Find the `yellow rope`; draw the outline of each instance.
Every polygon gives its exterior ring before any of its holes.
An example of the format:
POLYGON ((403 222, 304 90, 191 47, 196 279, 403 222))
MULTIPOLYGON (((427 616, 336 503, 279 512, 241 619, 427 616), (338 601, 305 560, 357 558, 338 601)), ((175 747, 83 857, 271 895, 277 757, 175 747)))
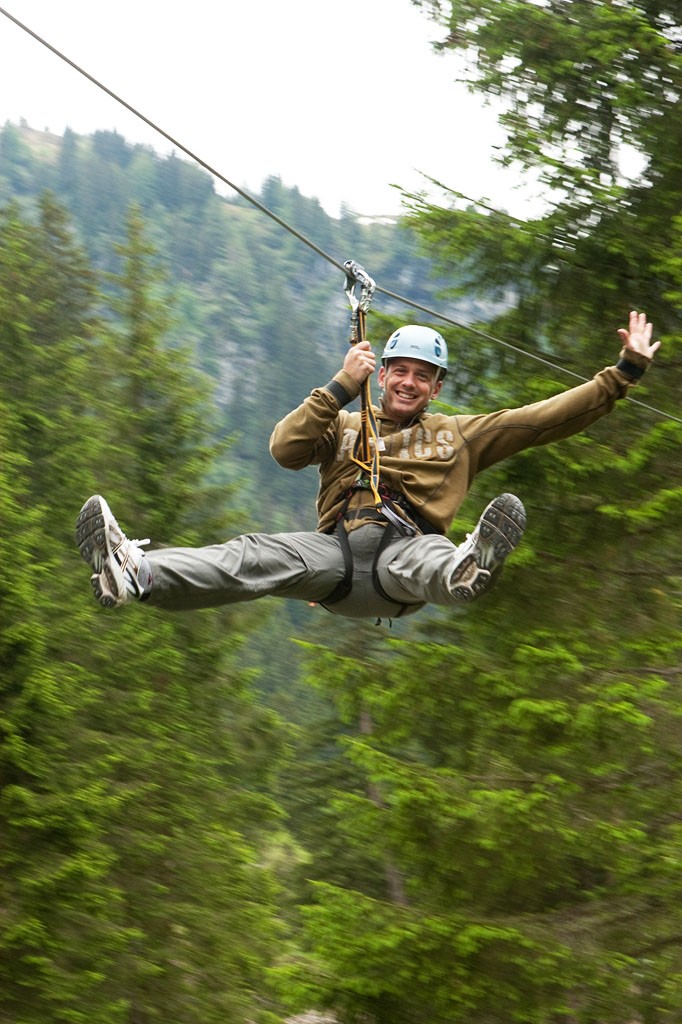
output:
MULTIPOLYGON (((353 449, 352 459, 360 468, 366 476, 376 506, 380 507, 384 502, 379 492, 380 475, 379 432, 372 404, 370 378, 368 374, 361 388, 361 427, 353 449)), ((355 344, 365 340, 366 312, 359 308, 353 318, 350 343, 355 344)))

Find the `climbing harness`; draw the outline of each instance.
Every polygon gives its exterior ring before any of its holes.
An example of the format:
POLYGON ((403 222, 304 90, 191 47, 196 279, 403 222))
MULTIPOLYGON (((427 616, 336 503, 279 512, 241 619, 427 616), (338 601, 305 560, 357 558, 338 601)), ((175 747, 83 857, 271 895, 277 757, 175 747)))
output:
MULTIPOLYGON (((372 405, 369 375, 361 386, 361 424, 351 457, 359 468, 358 478, 346 493, 334 529, 341 547, 344 563, 344 576, 329 596, 319 603, 324 607, 338 603, 349 595, 353 582, 353 558, 345 522, 352 519, 362 519, 384 524, 383 536, 377 546, 372 567, 372 579, 374 588, 380 597, 400 607, 394 617, 400 616, 408 606, 401 606, 386 594, 380 583, 378 572, 379 558, 397 533, 405 537, 437 532, 402 495, 389 489, 380 479, 380 454, 381 444, 378 426, 372 405), (359 490, 370 491, 374 505, 349 511, 350 499, 359 490)), ((343 264, 346 275, 345 289, 351 308, 350 344, 354 345, 366 340, 366 317, 376 285, 373 280, 357 262, 349 260, 343 264)))

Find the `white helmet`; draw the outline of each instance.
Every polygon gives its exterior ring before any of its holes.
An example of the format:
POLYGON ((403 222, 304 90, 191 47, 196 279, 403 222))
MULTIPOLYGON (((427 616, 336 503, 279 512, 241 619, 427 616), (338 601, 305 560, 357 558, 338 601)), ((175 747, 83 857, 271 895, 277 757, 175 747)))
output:
POLYGON ((400 357, 418 359, 434 365, 438 368, 438 379, 443 379, 447 371, 447 346, 442 336, 432 328, 415 325, 406 325, 398 329, 389 337, 382 354, 382 364, 386 365, 387 360, 400 357))

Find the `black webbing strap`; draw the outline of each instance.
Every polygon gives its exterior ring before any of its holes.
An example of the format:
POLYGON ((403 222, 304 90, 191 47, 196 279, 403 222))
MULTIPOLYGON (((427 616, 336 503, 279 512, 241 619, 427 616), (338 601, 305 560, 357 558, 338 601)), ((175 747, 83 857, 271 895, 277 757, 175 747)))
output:
MULTIPOLYGON (((393 538, 395 532, 395 528, 392 523, 389 523, 384 531, 383 535, 375 553, 372 568, 372 580, 374 588, 380 597, 391 603, 397 604, 394 598, 390 597, 383 588, 380 581, 378 571, 378 563, 381 555, 393 538)), ((407 604, 402 604, 397 612, 392 617, 398 618, 404 613, 408 606, 407 604)))
POLYGON ((352 589, 353 575, 353 557, 344 523, 343 516, 338 521, 335 530, 339 540, 344 562, 344 575, 332 592, 319 603, 323 607, 329 604, 334 604, 346 598, 352 589))
MULTIPOLYGON (((348 507, 352 496, 358 490, 370 490, 366 477, 362 477, 345 493, 343 504, 337 518, 336 526, 328 533, 335 532, 338 537, 344 559, 344 575, 332 592, 318 603, 324 607, 339 602, 348 596, 352 588, 353 580, 353 556, 344 523, 348 519, 366 519, 373 521, 386 522, 386 527, 376 552, 372 569, 372 577, 374 588, 381 597, 393 603, 397 603, 385 593, 379 580, 377 567, 379 557, 397 532, 407 536, 440 532, 414 508, 408 500, 398 492, 389 489, 382 483, 380 487, 382 502, 381 509, 366 507, 349 511, 348 507), (413 522, 407 522, 394 510, 394 502, 413 522), (392 513, 390 520, 386 514, 388 508, 392 513)), ((399 617, 407 606, 403 606, 395 617, 399 617)))
MULTIPOLYGON (((337 603, 349 595, 352 589, 353 581, 353 556, 343 518, 339 518, 335 531, 339 539, 344 561, 344 576, 329 596, 318 603, 323 607, 337 603)), ((372 582, 375 590, 381 598, 394 605, 399 604, 386 593, 381 584, 378 572, 378 562, 381 555, 393 538, 397 530, 389 521, 385 528, 375 553, 372 566, 372 582)), ((403 603, 392 617, 400 617, 409 606, 403 603)), ((367 518, 374 519, 374 515, 368 515, 367 518)))

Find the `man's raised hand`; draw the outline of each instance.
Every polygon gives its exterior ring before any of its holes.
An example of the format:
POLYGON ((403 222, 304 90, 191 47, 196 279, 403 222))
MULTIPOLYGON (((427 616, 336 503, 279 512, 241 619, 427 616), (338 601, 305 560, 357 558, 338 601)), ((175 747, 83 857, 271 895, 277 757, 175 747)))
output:
POLYGON ((627 329, 619 329, 618 333, 626 350, 637 353, 651 359, 660 346, 660 341, 651 344, 653 325, 646 318, 646 314, 631 310, 629 317, 629 324, 627 329))

